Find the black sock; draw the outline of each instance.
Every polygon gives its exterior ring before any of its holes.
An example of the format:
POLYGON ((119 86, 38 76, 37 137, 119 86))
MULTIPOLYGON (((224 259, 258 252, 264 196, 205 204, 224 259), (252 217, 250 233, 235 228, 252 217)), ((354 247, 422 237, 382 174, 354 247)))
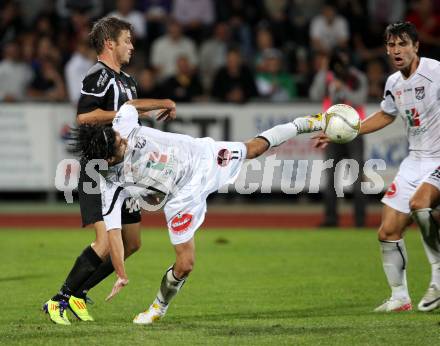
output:
POLYGON ((85 298, 88 291, 111 274, 114 270, 110 257, 106 261, 102 262, 92 275, 84 282, 81 286, 73 295, 76 297, 85 298))
POLYGON ((51 299, 58 301, 63 300, 68 301, 71 295, 78 290, 81 286, 96 270, 102 262, 101 258, 97 255, 91 246, 87 246, 81 254, 76 260, 71 270, 61 288, 58 294, 51 299))

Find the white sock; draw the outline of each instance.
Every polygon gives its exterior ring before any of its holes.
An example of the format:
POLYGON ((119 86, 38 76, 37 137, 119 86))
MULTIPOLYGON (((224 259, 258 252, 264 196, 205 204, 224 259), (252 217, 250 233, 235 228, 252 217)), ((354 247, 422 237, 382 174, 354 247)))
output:
POLYGON ((314 131, 318 131, 322 129, 322 126, 317 118, 313 118, 309 116, 310 117, 299 117, 295 119, 291 122, 284 124, 278 125, 259 134, 258 137, 264 137, 269 143, 271 147, 275 147, 280 145, 286 141, 298 135, 298 134, 307 133, 314 131))
POLYGON ((173 267, 169 267, 162 279, 161 285, 156 298, 161 304, 167 306, 175 295, 176 295, 184 283, 185 283, 186 277, 181 279, 176 278, 173 272, 173 267))
POLYGON ((434 284, 439 290, 440 288, 440 254, 434 250, 428 245, 427 245, 425 241, 422 236, 422 243, 424 247, 428 260, 431 265, 431 277, 430 286, 434 284))
POLYGON ((408 259, 405 244, 403 239, 396 241, 380 241, 384 271, 392 291, 392 298, 399 299, 409 299, 406 276, 406 267, 408 259))
POLYGON ((420 228, 422 237, 422 241, 428 260, 431 265, 432 272, 430 286, 433 285, 440 289, 440 252, 437 250, 440 249, 440 242, 439 231, 437 223, 433 219, 431 214, 432 210, 431 208, 425 208, 423 209, 415 210, 412 214, 414 219, 420 228))

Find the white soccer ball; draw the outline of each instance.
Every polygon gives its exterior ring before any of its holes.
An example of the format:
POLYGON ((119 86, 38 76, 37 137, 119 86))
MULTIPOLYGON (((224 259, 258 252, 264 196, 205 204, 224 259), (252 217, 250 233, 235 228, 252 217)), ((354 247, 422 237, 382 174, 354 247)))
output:
POLYGON ((335 104, 328 109, 325 113, 325 127, 324 132, 332 142, 343 144, 352 141, 358 135, 360 128, 361 120, 357 111, 351 106, 344 104, 335 104))

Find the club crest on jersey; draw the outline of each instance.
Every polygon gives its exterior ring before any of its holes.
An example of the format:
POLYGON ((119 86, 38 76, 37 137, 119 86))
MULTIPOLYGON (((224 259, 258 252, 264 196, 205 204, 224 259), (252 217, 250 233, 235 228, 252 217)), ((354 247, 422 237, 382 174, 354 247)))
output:
POLYGON ((425 96, 425 91, 424 86, 420 86, 422 87, 415 87, 415 96, 417 100, 422 100, 425 96))
POLYGON ((193 215, 191 214, 184 214, 178 213, 171 221, 171 228, 173 233, 177 234, 181 234, 188 230, 189 227, 191 223, 193 215))
POLYGON ((141 149, 145 146, 147 141, 146 140, 145 138, 139 138, 135 145, 136 150, 137 149, 141 149))
POLYGON ((386 192, 385 195, 385 197, 390 198, 394 198, 397 193, 397 185, 394 181, 389 187, 386 192))

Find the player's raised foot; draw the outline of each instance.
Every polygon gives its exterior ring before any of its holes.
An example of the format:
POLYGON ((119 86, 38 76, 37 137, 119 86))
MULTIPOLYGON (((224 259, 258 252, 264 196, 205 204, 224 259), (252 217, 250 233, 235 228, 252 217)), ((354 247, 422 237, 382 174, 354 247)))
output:
POLYGON ((58 301, 50 300, 45 303, 43 307, 43 311, 48 314, 52 322, 62 325, 69 325, 71 324, 67 317, 66 310, 68 306, 68 303, 64 301, 58 301))
POLYGON ((323 130, 325 126, 325 113, 320 113, 313 115, 309 116, 299 117, 294 120, 294 124, 297 126, 298 134, 304 133, 308 133, 323 130))
POLYGON ((151 324, 154 322, 159 320, 164 317, 168 308, 168 307, 161 303, 156 299, 150 307, 145 311, 141 313, 140 313, 134 318, 133 323, 138 324, 144 325, 151 324))
POLYGON ((84 299, 73 296, 71 296, 69 300, 68 305, 73 314, 80 320, 83 321, 94 321, 94 319, 88 312, 86 303, 84 299))
POLYGON ((374 309, 374 312, 395 312, 408 311, 412 310, 412 304, 410 299, 408 298, 399 298, 401 299, 391 297, 391 298, 387 300, 381 305, 374 309))
POLYGON ((424 312, 431 311, 439 307, 440 307, 440 289, 434 284, 429 287, 427 291, 421 300, 418 305, 418 310, 424 312))

